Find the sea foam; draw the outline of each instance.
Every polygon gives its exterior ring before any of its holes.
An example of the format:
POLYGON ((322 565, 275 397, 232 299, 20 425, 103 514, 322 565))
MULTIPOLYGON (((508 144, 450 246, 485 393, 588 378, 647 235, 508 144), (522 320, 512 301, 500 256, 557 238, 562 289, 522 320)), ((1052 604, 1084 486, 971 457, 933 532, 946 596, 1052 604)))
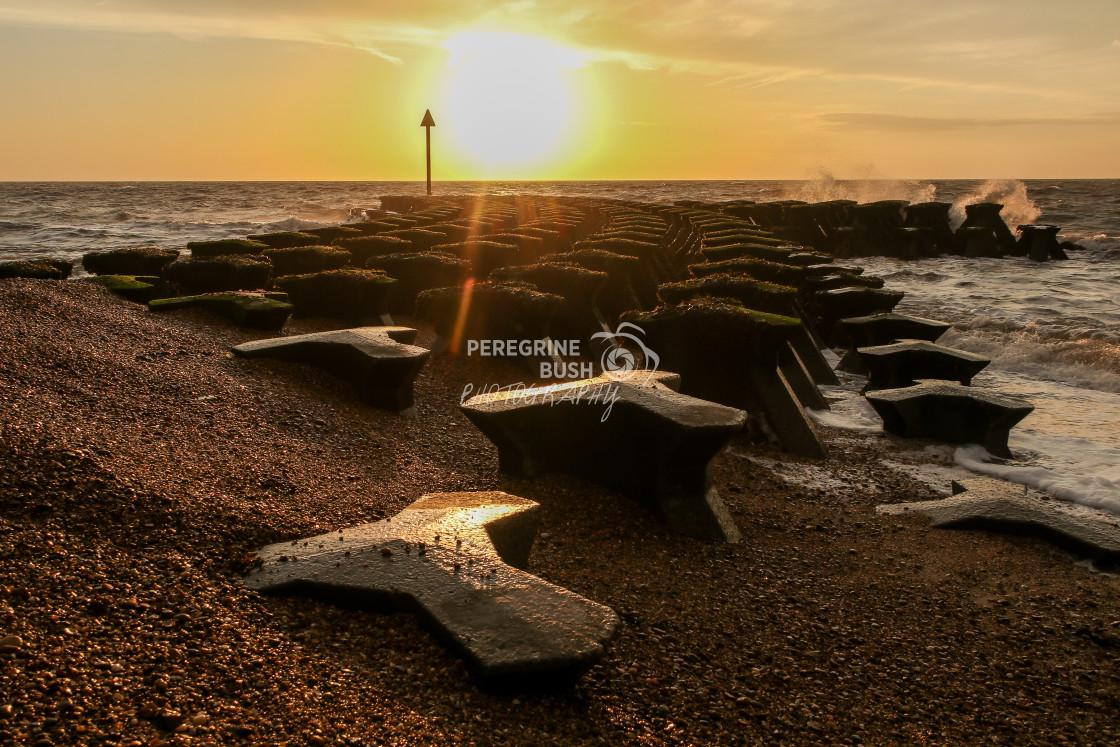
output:
POLYGON ((954 230, 964 222, 966 216, 965 209, 967 205, 983 202, 994 202, 1004 205, 1001 216, 1012 230, 1021 225, 1034 223, 1042 213, 1041 209, 1028 195, 1028 187, 1023 181, 1009 179, 987 180, 971 192, 956 200, 950 210, 950 220, 954 230))
MULTIPOLYGON (((1035 488, 1060 499, 1120 514, 1120 468, 1107 469, 1107 465, 1099 465, 1103 470, 1094 473, 1082 474, 1072 471, 1061 472, 1038 466, 1028 466, 1006 463, 996 460, 981 446, 972 445, 956 449, 954 456, 955 463, 969 470, 1035 488)), ((1099 445, 1084 440, 1072 439, 1067 445, 1072 449, 1100 451, 1099 445)))

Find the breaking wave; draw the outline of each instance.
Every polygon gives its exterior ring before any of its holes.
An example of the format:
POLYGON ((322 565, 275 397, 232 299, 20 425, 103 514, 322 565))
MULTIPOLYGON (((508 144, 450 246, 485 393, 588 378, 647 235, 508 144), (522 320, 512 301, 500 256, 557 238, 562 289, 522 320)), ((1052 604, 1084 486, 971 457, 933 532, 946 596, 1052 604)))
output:
POLYGON ((884 200, 906 200, 912 203, 933 201, 937 195, 937 186, 931 182, 922 180, 889 180, 885 179, 847 180, 837 179, 829 173, 822 173, 818 179, 789 185, 783 190, 782 199, 792 199, 810 202, 819 202, 842 199, 853 200, 862 203, 884 200))
POLYGON ((988 180, 968 194, 955 200, 950 211, 950 221, 955 230, 965 221, 965 209, 967 205, 985 202, 994 202, 1004 205, 1001 216, 1013 231, 1017 225, 1033 224, 1042 213, 1041 209, 1028 195, 1028 187, 1023 181, 1010 179, 988 180))
POLYGON ((983 325, 963 330, 956 327, 941 338, 938 343, 987 357, 992 361, 991 368, 1030 376, 1038 380, 1058 382, 1110 393, 1120 393, 1120 341, 1115 334, 1095 332, 1081 339, 1063 339, 1055 335, 1040 334, 1037 329, 1025 328, 1015 331, 1005 329, 1003 324, 984 329, 983 325), (1110 339, 1100 339, 1107 335, 1110 339))
MULTIPOLYGON (((1027 466, 991 461, 991 456, 981 446, 958 447, 954 455, 955 463, 972 471, 1035 488, 1063 500, 1120 514, 1120 473, 1115 469, 1104 474, 1079 474, 1075 472, 1065 472, 1040 466, 1027 466)), ((1090 441, 1072 438, 1067 445, 1072 449, 1091 452, 1099 450, 1099 446, 1090 441)), ((1117 455, 1112 453, 1104 456, 1115 459, 1117 455)))

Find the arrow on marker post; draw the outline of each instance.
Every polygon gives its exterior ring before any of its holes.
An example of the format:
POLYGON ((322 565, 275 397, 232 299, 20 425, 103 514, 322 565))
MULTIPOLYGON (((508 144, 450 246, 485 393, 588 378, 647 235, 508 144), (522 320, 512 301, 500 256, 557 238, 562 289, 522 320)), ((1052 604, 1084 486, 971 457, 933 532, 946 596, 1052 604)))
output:
POLYGON ((431 141, 430 137, 431 127, 436 126, 429 108, 425 113, 421 125, 426 131, 427 176, 427 194, 429 197, 432 193, 431 180, 431 141))

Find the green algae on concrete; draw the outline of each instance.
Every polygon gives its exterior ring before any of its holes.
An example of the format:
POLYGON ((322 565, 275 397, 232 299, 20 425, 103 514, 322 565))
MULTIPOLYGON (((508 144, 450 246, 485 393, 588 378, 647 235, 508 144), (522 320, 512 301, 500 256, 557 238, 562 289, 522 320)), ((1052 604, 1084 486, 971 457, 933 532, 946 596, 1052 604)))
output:
POLYGON ((363 269, 340 269, 322 272, 282 277, 278 279, 276 285, 288 294, 298 316, 322 316, 342 319, 359 323, 370 318, 380 318, 387 314, 388 300, 398 281, 381 272, 363 269))
POLYGON ((304 229, 302 232, 318 237, 320 243, 331 243, 339 239, 354 238, 363 235, 361 230, 345 226, 331 226, 327 227, 312 229, 304 229))
POLYGON ((417 296, 425 290, 461 285, 470 274, 470 263, 451 254, 434 252, 388 254, 371 258, 366 265, 369 269, 381 271, 398 281, 389 302, 392 313, 414 315, 417 296))
POLYGON ((251 235, 246 239, 265 244, 271 248, 287 248, 318 245, 322 241, 319 237, 300 232, 278 232, 269 234, 251 235))
POLYGON ((146 304, 159 296, 162 282, 158 276, 130 275, 99 275, 86 278, 86 280, 103 286, 115 294, 133 302, 146 304))
POLYGON ((794 316, 797 293, 795 288, 755 280, 742 275, 724 274, 714 274, 681 282, 661 284, 658 288, 659 298, 667 304, 674 304, 705 296, 710 297, 734 299, 748 309, 786 316, 794 316))
POLYGON ((715 262, 743 257, 751 257, 780 263, 787 259, 792 252, 789 248, 754 242, 746 243, 735 243, 718 246, 705 246, 701 248, 701 253, 709 260, 715 262))
POLYGON ((721 261, 690 265, 689 270, 694 277, 702 277, 714 274, 746 274, 760 281, 799 288, 804 284, 806 276, 804 268, 763 259, 747 257, 740 257, 721 261))
POLYGON ((243 239, 224 239, 220 240, 189 242, 187 246, 193 258, 204 258, 235 255, 258 255, 269 247, 265 243, 243 239))
POLYGON ((160 276, 166 266, 177 259, 179 255, 178 250, 151 248, 125 248, 105 251, 90 252, 83 255, 82 264, 88 272, 97 275, 134 276, 160 276))
POLYGON ((188 294, 212 293, 269 288, 272 274, 272 264, 267 258, 241 255, 227 255, 207 258, 179 259, 166 266, 162 275, 165 280, 176 285, 188 294))
POLYGON ((293 305, 272 299, 261 293, 232 292, 224 293, 204 294, 152 300, 147 304, 151 312, 163 312, 187 308, 199 308, 227 318, 239 326, 272 331, 279 331, 287 320, 293 309, 293 305))
POLYGON ((263 255, 269 258, 273 265, 275 277, 312 273, 343 268, 351 261, 351 254, 345 250, 324 246, 299 246, 264 250, 263 255))
POLYGON ((74 264, 66 260, 48 259, 34 259, 32 260, 17 260, 0 262, 0 279, 32 279, 65 280, 70 274, 74 264))

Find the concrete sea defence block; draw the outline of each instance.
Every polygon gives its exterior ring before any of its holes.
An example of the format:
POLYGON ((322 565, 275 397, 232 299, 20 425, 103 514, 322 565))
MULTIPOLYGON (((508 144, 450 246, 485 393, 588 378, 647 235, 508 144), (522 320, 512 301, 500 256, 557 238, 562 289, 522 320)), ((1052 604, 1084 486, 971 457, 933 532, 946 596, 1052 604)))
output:
POLYGON ((32 279, 65 280, 71 274, 73 263, 65 260, 49 259, 32 259, 28 260, 13 260, 0 262, 0 279, 32 279))
POLYGON ((316 273, 288 276, 278 279, 276 285, 288 294, 297 316, 320 316, 337 318, 361 323, 368 319, 383 319, 388 313, 388 301, 397 281, 381 272, 362 269, 341 269, 316 273))
POLYGON ((549 336, 551 319, 563 308, 564 300, 559 296, 540 292, 524 284, 496 282, 484 282, 429 290, 420 293, 416 302, 416 315, 434 325, 437 333, 448 342, 452 353, 465 352, 467 340, 542 340, 549 336))
POLYGON ((695 536, 724 541, 738 541, 739 533, 711 482, 709 463, 731 436, 742 428, 747 418, 742 411, 680 394, 670 388, 677 379, 671 373, 636 371, 624 379, 607 376, 532 389, 475 396, 462 405, 463 412, 499 449, 499 468, 506 474, 530 478, 550 472, 565 472, 602 484, 646 505, 677 530, 695 536))
POLYGON ((706 400, 745 410, 753 416, 755 438, 772 437, 787 451, 814 458, 826 458, 827 451, 804 412, 800 400, 780 367, 780 357, 801 326, 799 319, 746 309, 733 299, 696 298, 673 306, 663 306, 649 312, 629 312, 621 318, 643 330, 645 345, 659 357, 659 367, 681 374, 681 392, 706 400))
POLYGON ((366 267, 370 259, 377 256, 414 251, 413 243, 405 238, 389 236, 381 233, 377 235, 346 239, 342 239, 335 242, 334 246, 351 254, 351 264, 356 267, 366 267))
POLYGON ((148 307, 151 312, 164 312, 187 308, 199 308, 229 319, 239 326, 272 331, 280 331, 294 309, 291 304, 273 299, 262 293, 240 292, 226 292, 149 300, 148 307))
POLYGON ((483 282, 495 268, 518 264, 526 264, 522 257, 520 248, 514 244, 489 241, 474 240, 458 243, 437 245, 432 250, 455 255, 470 262, 472 269, 472 277, 483 282))
POLYGON ((322 240, 320 237, 300 232, 277 232, 268 234, 250 235, 246 239, 258 243, 262 243, 271 248, 287 248, 303 246, 312 246, 321 244, 322 240))
POLYGON ((343 268, 348 265, 351 259, 351 254, 343 250, 325 246, 302 246, 298 247, 276 248, 266 249, 262 254, 271 261, 274 269, 274 276, 278 277, 282 276, 306 274, 343 268))
POLYGON ((1115 562, 1120 556, 1120 519, 1108 512, 1047 497, 1028 491, 1025 486, 985 477, 976 477, 952 482, 953 497, 938 500, 879 505, 876 512, 895 516, 916 515, 926 517, 932 527, 951 529, 975 529, 1040 537, 1058 545, 1099 560, 1115 562))
POLYGON ((96 275, 139 276, 160 276, 166 266, 178 258, 180 252, 170 249, 142 248, 127 248, 103 251, 89 252, 83 255, 82 264, 89 273, 96 275))
POLYGON ((950 323, 892 312, 886 312, 869 315, 845 318, 838 321, 836 327, 836 339, 847 342, 850 348, 838 365, 839 369, 855 373, 866 374, 867 370, 858 353, 858 348, 885 345, 901 339, 925 340, 933 343, 952 327, 950 323))
POLYGON ((187 247, 192 257, 202 259, 200 258, 220 257, 238 255, 258 255, 268 248, 267 244, 246 239, 223 239, 219 240, 188 242, 187 247))
POLYGON ((415 340, 416 329, 380 326, 338 330, 254 341, 235 346, 231 351, 242 357, 259 358, 264 357, 309 364, 327 371, 352 384, 361 400, 372 406, 395 411, 407 410, 413 406, 413 382, 430 355, 428 350, 410 344, 415 340))
POLYGON ((272 275, 272 264, 266 257, 235 255, 225 255, 206 258, 179 259, 167 265, 162 275, 163 279, 190 294, 262 289, 269 287, 272 275))
POLYGON ((391 254, 371 257, 366 266, 370 269, 380 271, 397 280, 389 301, 391 313, 409 315, 416 313, 416 300, 420 293, 431 289, 458 286, 462 285, 470 275, 470 263, 453 255, 435 251, 431 252, 391 254))
POLYGON ((481 686, 504 690, 551 689, 570 685, 599 660, 621 622, 612 610, 524 571, 538 527, 538 504, 500 492, 427 494, 389 520, 362 525, 314 537, 267 546, 256 553, 261 563, 243 581, 249 588, 271 594, 294 594, 348 607, 383 612, 411 612, 460 657, 481 686))
POLYGON ((923 379, 930 379, 955 381, 966 386, 970 385, 972 378, 990 364, 990 359, 923 340, 904 340, 888 345, 858 348, 858 353, 870 372, 869 379, 865 391, 896 388, 910 386, 923 379))
POLYGON ((906 438, 926 438, 954 444, 979 444, 996 457, 1013 458, 1007 443, 1010 429, 1033 411, 1033 407, 1022 399, 959 384, 940 381, 922 381, 909 387, 868 392, 867 398, 884 422, 884 430, 906 438))

